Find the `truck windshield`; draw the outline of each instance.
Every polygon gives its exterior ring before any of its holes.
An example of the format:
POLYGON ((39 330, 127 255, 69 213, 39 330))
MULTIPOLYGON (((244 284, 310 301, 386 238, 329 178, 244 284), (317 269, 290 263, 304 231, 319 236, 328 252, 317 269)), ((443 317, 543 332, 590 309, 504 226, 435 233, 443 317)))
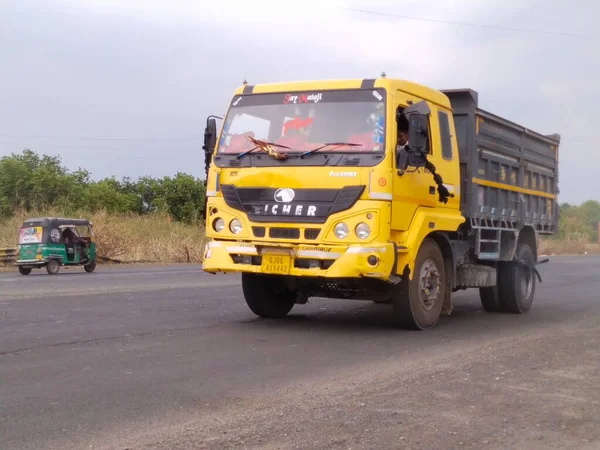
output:
POLYGON ((341 152, 379 152, 384 150, 385 98, 385 90, 339 90, 337 91, 241 95, 234 98, 224 124, 219 147, 219 154, 242 154, 256 147, 251 138, 282 146, 274 148, 278 151, 291 154, 296 153, 308 155, 316 152, 306 153, 319 148, 318 153, 341 152))

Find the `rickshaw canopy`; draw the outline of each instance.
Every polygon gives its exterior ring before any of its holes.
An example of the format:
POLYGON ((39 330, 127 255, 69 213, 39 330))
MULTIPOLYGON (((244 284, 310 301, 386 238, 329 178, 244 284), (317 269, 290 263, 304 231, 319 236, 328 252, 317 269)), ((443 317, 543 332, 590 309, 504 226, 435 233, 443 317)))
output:
POLYGON ((51 239, 51 235, 53 242, 57 243, 62 240, 59 233, 66 228, 73 227, 88 227, 93 236, 93 226, 92 222, 86 219, 62 218, 48 217, 42 218, 30 218, 24 221, 21 228, 20 244, 33 243, 47 244, 51 239), (53 230, 57 230, 55 233, 54 237, 52 234, 53 230))
POLYGON ((31 218, 24 221, 22 227, 40 227, 49 229, 69 227, 90 227, 93 225, 91 221, 84 219, 58 218, 47 217, 43 218, 31 218))

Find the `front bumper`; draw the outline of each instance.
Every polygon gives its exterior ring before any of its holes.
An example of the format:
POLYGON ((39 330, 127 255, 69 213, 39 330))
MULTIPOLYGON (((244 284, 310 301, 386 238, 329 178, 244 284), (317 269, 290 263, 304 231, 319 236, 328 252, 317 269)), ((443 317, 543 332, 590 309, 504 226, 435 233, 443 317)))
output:
POLYGON ((388 280, 394 275, 397 257, 396 248, 393 243, 373 243, 368 245, 326 246, 262 243, 242 243, 231 241, 212 241, 206 244, 203 267, 204 272, 214 273, 243 272, 288 275, 302 277, 351 278, 364 278, 388 280))
POLYGON ((43 259, 35 259, 31 260, 18 260, 13 263, 14 266, 33 267, 41 267, 45 266, 48 261, 49 260, 43 259))

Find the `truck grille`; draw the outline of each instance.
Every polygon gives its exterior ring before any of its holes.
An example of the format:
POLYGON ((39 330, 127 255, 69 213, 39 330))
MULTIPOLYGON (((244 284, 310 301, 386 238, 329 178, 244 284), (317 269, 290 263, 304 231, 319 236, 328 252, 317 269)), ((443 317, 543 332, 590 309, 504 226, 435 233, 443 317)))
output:
POLYGON ((316 240, 320 232, 320 229, 316 228, 308 228, 304 230, 304 235, 305 239, 310 240, 316 240))
POLYGON ((293 239, 300 239, 300 228, 270 228, 269 233, 270 238, 293 239))
MULTIPOLYGON (((269 237, 277 239, 299 239, 301 235, 301 231, 299 228, 277 227, 269 228, 269 237)), ((303 233, 305 240, 316 240, 320 234, 321 228, 306 228, 303 233)), ((258 226, 252 226, 252 230, 254 237, 263 238, 266 236, 266 227, 258 226)))

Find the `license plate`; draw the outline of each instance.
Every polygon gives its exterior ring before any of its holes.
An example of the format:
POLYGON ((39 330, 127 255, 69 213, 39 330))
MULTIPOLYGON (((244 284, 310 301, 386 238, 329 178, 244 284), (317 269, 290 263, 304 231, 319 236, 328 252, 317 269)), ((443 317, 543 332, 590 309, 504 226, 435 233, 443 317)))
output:
POLYGON ((262 255, 262 261, 261 266, 262 272, 274 274, 288 275, 290 271, 291 261, 291 257, 287 255, 262 255))

